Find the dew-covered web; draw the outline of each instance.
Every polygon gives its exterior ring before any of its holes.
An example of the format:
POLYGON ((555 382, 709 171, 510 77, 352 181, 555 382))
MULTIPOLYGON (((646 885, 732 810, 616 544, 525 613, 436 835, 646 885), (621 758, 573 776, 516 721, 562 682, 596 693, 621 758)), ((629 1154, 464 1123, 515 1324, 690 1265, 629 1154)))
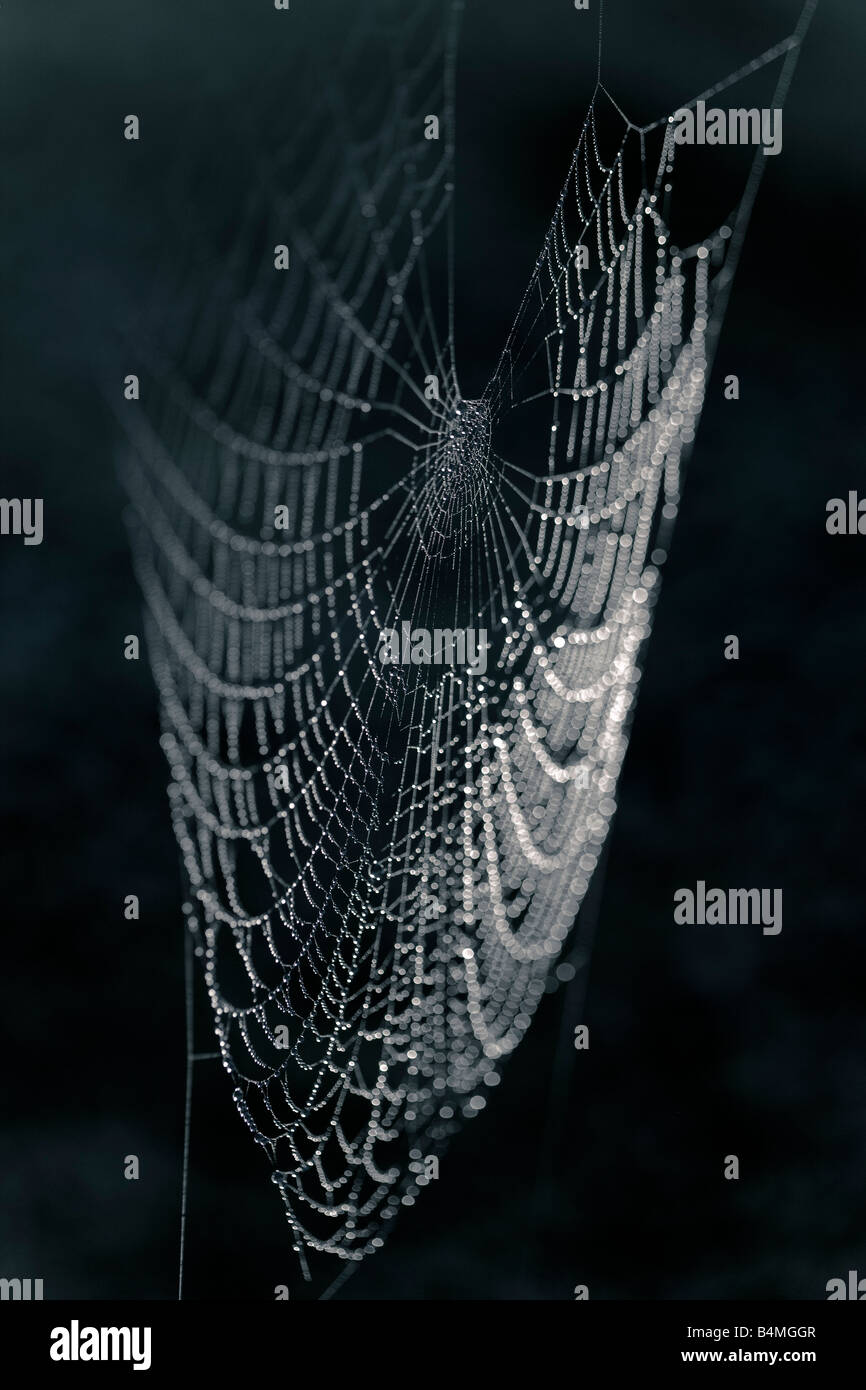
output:
MULTIPOLYGON (((580 928, 579 911, 609 830, 647 634, 736 253, 762 160, 729 221, 684 250, 673 244, 664 211, 678 174, 670 120, 638 129, 599 84, 595 89, 545 240, 495 370, 478 400, 460 395, 453 325, 454 58, 456 9, 380 2, 360 7, 340 61, 325 74, 301 71, 303 123, 281 124, 279 95, 264 118, 274 149, 250 136, 246 201, 220 207, 218 154, 196 172, 197 151, 166 204, 177 228, 153 308, 135 327, 142 399, 126 410, 122 474, 129 494, 135 565, 146 603, 146 635, 159 695, 173 821, 187 882, 189 947, 209 993, 216 1044, 240 1115, 267 1157, 304 1271, 321 1254, 354 1264, 380 1246, 400 1206, 412 1206, 450 1135, 479 1111, 527 1029, 558 957, 580 928), (380 662, 381 633, 403 625, 486 634, 486 669, 380 662), (365 102, 347 105, 353 67, 363 69, 365 102), (275 270, 274 244, 288 246, 289 270, 275 270), (424 139, 428 114, 439 116, 440 139, 424 139)), ((777 102, 789 82, 802 30, 748 67, 781 61, 777 102)))

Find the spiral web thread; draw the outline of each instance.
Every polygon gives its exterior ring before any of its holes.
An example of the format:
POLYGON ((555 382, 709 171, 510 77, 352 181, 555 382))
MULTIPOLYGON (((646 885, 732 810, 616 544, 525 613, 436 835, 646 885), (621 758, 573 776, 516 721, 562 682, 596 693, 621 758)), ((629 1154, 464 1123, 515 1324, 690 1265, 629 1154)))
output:
MULTIPOLYGON (((316 1251, 354 1264, 382 1244, 390 1221, 428 1182, 428 1164, 464 1119, 477 1115, 525 1032, 574 923, 610 826, 645 639, 706 384, 709 348, 730 278, 737 219, 685 251, 673 246, 661 210, 677 176, 671 123, 634 127, 598 84, 542 249, 496 370, 479 400, 465 401, 458 387, 451 306, 455 16, 429 4, 364 6, 337 70, 307 93, 305 121, 269 159, 257 153, 253 193, 209 248, 192 176, 175 204, 188 252, 172 260, 161 305, 135 332, 144 382, 121 459, 171 781, 170 804, 188 886, 187 923, 212 1006, 214 1032, 238 1110, 269 1161, 304 1271, 316 1251), (381 632, 410 627, 470 628, 487 633, 487 670, 381 664, 381 632), (343 78, 361 63, 370 105, 346 109, 343 78), (598 131, 601 112, 620 128, 615 152, 603 159, 598 131), (289 244, 291 269, 275 271, 271 242, 289 244), (426 114, 440 114, 441 140, 424 141, 426 114), (275 529, 276 507, 286 506, 289 530, 275 529), (430 374, 439 380, 439 400, 424 396, 430 374)), ((746 71, 794 50, 796 34, 746 71)))

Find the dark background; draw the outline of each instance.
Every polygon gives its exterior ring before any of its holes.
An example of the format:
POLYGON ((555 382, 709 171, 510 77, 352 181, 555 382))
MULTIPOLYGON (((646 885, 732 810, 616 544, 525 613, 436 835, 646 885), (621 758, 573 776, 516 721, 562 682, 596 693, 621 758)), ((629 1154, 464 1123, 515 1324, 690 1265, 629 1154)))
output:
MULTIPOLYGON (((866 1074, 861 813, 866 781, 861 689, 864 642, 863 538, 825 535, 826 499, 866 485, 857 428, 863 407, 860 289, 863 214, 862 5, 821 0, 785 110, 783 154, 769 160, 725 324, 656 617, 602 885, 587 1005, 580 1004, 586 973, 548 997, 484 1114, 466 1129, 442 1163, 442 1173, 340 1298, 568 1299, 579 1282, 596 1298, 823 1298, 827 1279, 866 1268, 863 1175, 866 1074), (782 887, 785 927, 777 938, 748 927, 701 930, 672 924, 672 892, 703 877, 709 885, 782 887), (577 1056, 568 1042, 575 1018, 590 1023, 591 1051, 577 1056), (742 399, 723 400, 722 378, 738 373, 742 399), (740 1155, 740 1182, 721 1177, 727 1153, 740 1155), (740 636, 740 661, 723 660, 723 638, 740 636)), ((274 26, 319 64, 339 38, 346 5, 294 5, 288 17, 261 3, 162 0, 145 6, 4 2, 0 14, 3 53, 3 495, 45 497, 45 542, 0 541, 2 644, 3 1119, 0 1146, 0 1275, 44 1278, 46 1298, 176 1297, 184 1072, 182 896, 148 663, 122 660, 122 636, 142 630, 113 467, 115 428, 94 381, 116 318, 115 290, 160 213, 147 153, 134 168, 119 133, 123 113, 140 110, 178 128, 208 105, 223 112, 281 69, 274 26), (125 894, 141 896, 141 922, 123 920, 125 894), (141 1181, 123 1180, 123 1156, 140 1156, 141 1181)), ((541 243, 595 79, 596 18, 561 0, 469 0, 458 72, 457 343, 464 395, 486 380, 541 243)), ((303 1298, 278 1197, 213 1062, 196 1070, 186 1296, 268 1300, 279 1282, 303 1298)), ((794 29, 797 2, 715 4, 682 0, 606 0, 603 80, 635 119, 651 120, 727 74, 794 29)))

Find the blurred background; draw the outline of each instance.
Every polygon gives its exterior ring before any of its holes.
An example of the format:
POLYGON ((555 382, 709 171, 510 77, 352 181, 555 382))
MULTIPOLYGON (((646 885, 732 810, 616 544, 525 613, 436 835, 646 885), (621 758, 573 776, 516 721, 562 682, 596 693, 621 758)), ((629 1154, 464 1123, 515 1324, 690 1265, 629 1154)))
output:
MULTIPOLYGON (((824 1298, 826 1280, 866 1266, 862 1171, 866 1122, 862 838, 866 759, 861 700, 865 624, 863 538, 826 536, 826 499, 866 486, 857 422, 862 407, 858 256, 863 219, 862 116, 857 107, 866 12, 851 0, 821 0, 785 108, 783 154, 769 160, 727 315, 656 615, 608 853, 587 908, 597 919, 591 968, 549 994, 484 1113, 453 1144, 435 1181, 338 1296, 349 1299, 570 1299, 581 1282, 595 1299, 824 1298), (674 926, 672 892, 703 878, 709 885, 783 888, 784 931, 674 926), (574 1021, 590 1024, 590 1052, 572 1050, 574 1021), (740 1156, 740 1181, 723 1181, 724 1155, 740 1156), (723 660, 725 635, 740 636, 740 661, 723 660), (726 374, 739 375, 740 401, 722 399, 726 374)), ((156 0, 147 6, 7 0, 0 11, 5 184, 3 245, 2 495, 45 498, 44 544, 0 540, 3 970, 0 1274, 44 1278, 46 1298, 175 1298, 184 1090, 182 892, 149 666, 122 660, 122 637, 142 630, 113 465, 117 429, 96 385, 128 279, 160 238, 160 179, 171 141, 213 114, 222 123, 261 86, 277 92, 287 63, 327 66, 352 7, 294 0, 288 16, 266 0, 156 0), (131 148, 120 136, 126 112, 154 121, 161 138, 131 148), (123 1180, 124 1155, 140 1156, 141 1180, 123 1180), (127 893, 140 895, 141 921, 123 920, 127 893)), ((488 379, 539 249, 596 81, 597 16, 562 0, 467 0, 457 68, 456 339, 464 395, 488 379)), ((304 1298, 279 1199, 215 1063, 195 1073, 186 1297, 269 1300, 279 1282, 304 1298)), ((798 0, 709 4, 686 0, 606 0, 602 80, 635 121, 652 121, 736 69, 795 28, 798 0)))

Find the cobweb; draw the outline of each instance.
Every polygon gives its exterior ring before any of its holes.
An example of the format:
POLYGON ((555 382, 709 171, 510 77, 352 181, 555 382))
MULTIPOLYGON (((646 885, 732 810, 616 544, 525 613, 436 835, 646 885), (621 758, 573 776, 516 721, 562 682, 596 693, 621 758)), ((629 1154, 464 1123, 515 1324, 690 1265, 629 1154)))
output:
MULTIPOLYGON (((285 142, 267 156, 251 134, 247 203, 222 209, 211 169, 187 167, 171 199, 184 252, 172 244, 156 305, 135 327, 143 398, 126 412, 121 471, 130 498, 135 566, 145 600, 147 641, 159 696, 173 822, 188 887, 187 928, 211 1004, 214 1035, 239 1113, 267 1157, 304 1271, 318 1254, 354 1264, 381 1245, 400 1207, 413 1205, 450 1136, 483 1108, 505 1061, 523 1039, 579 911, 609 831, 645 644, 731 275, 763 158, 729 221, 684 250, 674 245, 664 214, 678 172, 670 119, 638 128, 597 84, 542 248, 495 370, 477 400, 460 394, 453 323, 454 68, 457 10, 402 2, 363 6, 329 76, 308 82, 303 126, 284 129, 277 104, 265 122, 285 142), (381 663, 382 632, 402 626, 483 633, 487 669, 381 663), (363 68, 367 103, 346 107, 352 71, 363 68), (275 242, 288 246, 289 270, 275 270, 275 242), (428 114, 439 114, 440 139, 424 139, 428 114)), ((789 83, 801 30, 743 71, 783 58, 777 99, 789 83)))

